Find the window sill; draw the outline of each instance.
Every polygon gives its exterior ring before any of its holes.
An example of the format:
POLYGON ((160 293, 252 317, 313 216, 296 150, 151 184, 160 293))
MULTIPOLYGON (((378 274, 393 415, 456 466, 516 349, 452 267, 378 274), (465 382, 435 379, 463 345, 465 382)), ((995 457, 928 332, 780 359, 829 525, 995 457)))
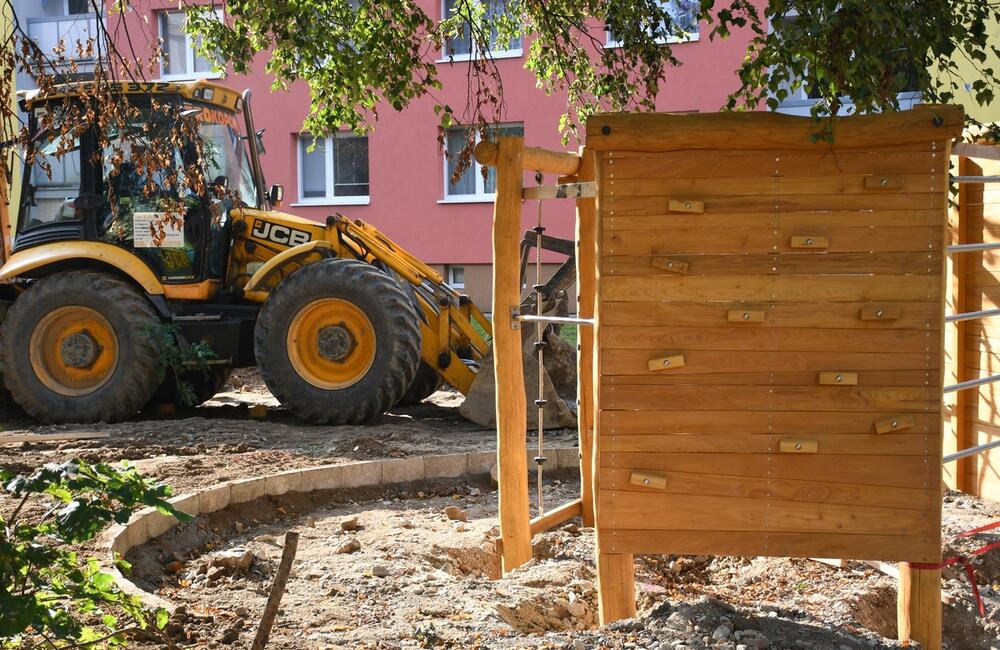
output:
POLYGON ((484 196, 474 195, 469 195, 465 196, 456 196, 443 199, 437 201, 438 204, 462 204, 485 203, 493 203, 495 200, 495 195, 484 196))
POLYGON ((205 73, 179 74, 161 74, 160 79, 164 81, 184 81, 207 80, 219 80, 223 78, 222 73, 210 72, 205 73))
MULTIPOLYGON (((658 39, 658 44, 681 44, 700 41, 700 33, 691 33, 687 38, 672 37, 665 39, 658 39)), ((622 47, 621 43, 616 41, 609 41, 604 46, 605 49, 616 49, 622 47)))
POLYGON ((308 200, 301 200, 298 202, 288 204, 292 207, 327 206, 365 205, 370 205, 370 196, 358 196, 356 197, 334 197, 322 199, 308 200))
MULTIPOLYGON (((437 64, 464 62, 486 58, 478 55, 466 54, 457 54, 451 57, 445 57, 439 58, 436 62, 437 64)), ((523 56, 523 49, 491 52, 489 57, 495 60, 506 59, 519 58, 523 56)))

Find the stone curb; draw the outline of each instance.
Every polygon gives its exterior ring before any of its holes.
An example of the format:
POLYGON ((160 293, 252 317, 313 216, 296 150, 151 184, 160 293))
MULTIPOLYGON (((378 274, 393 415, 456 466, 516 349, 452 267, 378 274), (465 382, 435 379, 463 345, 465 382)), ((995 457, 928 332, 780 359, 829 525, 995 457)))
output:
MULTIPOLYGON (((451 478, 489 474, 496 461, 495 452, 472 452, 460 454, 439 455, 370 461, 296 469, 259 477, 224 482, 199 491, 174 497, 168 501, 179 510, 195 517, 222 510, 233 504, 245 503, 266 496, 278 496, 292 492, 305 493, 314 491, 391 484, 438 478, 451 478)), ((146 543, 170 530, 178 522, 174 517, 163 515, 154 508, 146 508, 134 514, 127 524, 113 526, 105 530, 100 537, 100 545, 107 551, 102 570, 112 574, 123 592, 136 596, 148 607, 174 610, 174 604, 142 589, 122 574, 115 564, 115 556, 123 556, 131 549, 146 543)), ((579 467, 579 451, 577 447, 551 448, 547 468, 571 469, 579 467)), ((528 451, 529 468, 534 466, 534 455, 528 451)))

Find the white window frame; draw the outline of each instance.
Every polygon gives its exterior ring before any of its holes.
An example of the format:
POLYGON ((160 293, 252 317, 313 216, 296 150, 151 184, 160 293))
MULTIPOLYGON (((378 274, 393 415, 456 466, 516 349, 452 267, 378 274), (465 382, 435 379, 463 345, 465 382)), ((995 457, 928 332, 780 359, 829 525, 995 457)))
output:
POLYGON ((306 139, 310 137, 308 133, 302 133, 296 138, 297 182, 299 200, 291 206, 308 206, 325 205, 329 206, 348 205, 369 205, 371 192, 370 163, 370 149, 369 153, 369 191, 367 195, 359 196, 339 196, 331 193, 335 191, 335 160, 332 140, 337 137, 361 137, 368 138, 367 135, 358 135, 352 132, 345 131, 332 136, 328 136, 322 139, 324 143, 325 169, 326 173, 324 184, 326 195, 322 197, 305 197, 303 181, 303 156, 308 146, 306 139))
MULTIPOLYGON (((449 54, 447 47, 447 38, 444 47, 441 51, 441 56, 436 62, 441 63, 471 61, 479 59, 483 53, 476 48, 476 43, 473 41, 470 45, 471 52, 467 53, 463 53, 449 54)), ((493 59, 499 59, 518 58, 523 56, 523 48, 524 36, 522 33, 521 40, 521 47, 503 50, 490 49, 489 53, 489 57, 493 59)), ((441 17, 444 19, 448 17, 447 0, 440 0, 441 17)))
MULTIPOLYGON (((699 31, 693 32, 686 32, 684 36, 670 35, 666 37, 657 39, 657 43, 662 44, 676 44, 692 42, 696 42, 700 40, 700 21, 697 26, 699 31)), ((606 39, 605 48, 610 49, 619 48, 622 46, 621 42, 612 38, 612 32, 605 30, 606 39)), ((660 0, 659 3, 662 6, 674 0, 660 0)))
MULTIPOLYGON (((183 31, 185 42, 185 68, 192 72, 184 73, 167 74, 165 70, 164 61, 160 61, 160 77, 164 80, 187 80, 210 79, 221 79, 222 73, 211 70, 203 72, 194 72, 195 52, 193 40, 189 33, 183 31)), ((165 38, 161 31, 161 14, 184 13, 185 9, 165 9, 155 12, 158 36, 165 42, 165 38)), ((219 21, 224 20, 223 9, 219 7, 213 7, 219 21)))
POLYGON ((464 289, 466 285, 464 280, 465 274, 465 265, 448 265, 448 285, 455 289, 464 289), (457 269, 461 270, 463 275, 463 279, 461 282, 457 282, 454 278, 454 271, 457 269))
MULTIPOLYGON (((476 193, 472 194, 449 194, 450 178, 448 166, 447 146, 443 158, 443 174, 444 178, 443 189, 443 198, 437 202, 442 204, 453 203, 486 203, 495 201, 495 192, 485 193, 485 180, 482 173, 482 165, 473 157, 471 163, 471 168, 474 173, 476 193)), ((475 137, 475 146, 480 143, 481 137, 477 129, 473 126, 454 125, 446 130, 445 137, 449 137, 449 131, 460 129, 472 130, 475 137)), ((489 126, 493 128, 511 127, 520 125, 523 132, 524 126, 523 122, 508 122, 489 126)))

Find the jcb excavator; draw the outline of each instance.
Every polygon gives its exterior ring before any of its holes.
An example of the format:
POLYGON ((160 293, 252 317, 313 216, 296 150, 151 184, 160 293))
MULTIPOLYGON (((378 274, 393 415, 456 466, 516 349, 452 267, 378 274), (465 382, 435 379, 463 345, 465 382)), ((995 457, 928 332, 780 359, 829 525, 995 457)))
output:
MULTIPOLYGON (((277 211, 284 190, 278 185, 265 190, 259 134, 254 129, 249 90, 241 94, 220 84, 199 81, 188 83, 122 83, 120 90, 139 111, 135 128, 140 137, 167 114, 195 120, 192 136, 202 148, 180 141, 172 154, 179 167, 197 157, 216 191, 178 197, 166 184, 150 193, 148 179, 127 159, 110 160, 115 134, 81 130, 67 148, 64 134, 42 124, 50 102, 78 101, 72 84, 46 96, 23 95, 21 101, 29 122, 29 140, 37 150, 28 155, 10 254, 0 268, 0 295, 8 304, 0 332, 3 381, 15 401, 31 416, 47 422, 117 421, 134 416, 163 388, 162 367, 150 330, 167 323, 180 348, 198 343, 211 346, 210 365, 186 372, 199 403, 218 392, 231 368, 258 366, 268 389, 290 411, 315 423, 364 423, 400 402, 416 402, 430 395, 443 380, 468 395, 489 349, 491 323, 468 297, 454 291, 433 268, 413 257, 369 224, 335 215, 321 223, 277 211), (42 164, 68 182, 62 194, 39 190, 30 166, 42 164), (163 220, 167 200, 184 205, 180 218, 163 220)), ((538 292, 547 303, 558 303, 574 276, 565 270, 538 292)))

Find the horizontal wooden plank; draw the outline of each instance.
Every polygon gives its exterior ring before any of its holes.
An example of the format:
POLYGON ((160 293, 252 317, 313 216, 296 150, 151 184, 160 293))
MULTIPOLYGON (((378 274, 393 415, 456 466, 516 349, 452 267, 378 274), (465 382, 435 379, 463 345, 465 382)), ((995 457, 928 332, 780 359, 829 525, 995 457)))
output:
POLYGON ((728 319, 728 312, 733 309, 764 310, 766 326, 784 328, 861 329, 882 330, 940 330, 942 317, 940 301, 900 303, 895 299, 878 303, 849 301, 823 304, 803 302, 721 302, 717 303, 695 302, 622 302, 602 300, 600 319, 602 325, 691 326, 726 325, 760 329, 761 323, 734 323, 728 319), (869 307, 884 308, 899 307, 899 317, 893 320, 861 320, 861 310, 869 307))
MULTIPOLYGON (((817 372, 808 371, 794 372, 769 371, 753 372, 691 373, 672 372, 676 369, 676 364, 670 364, 669 371, 651 372, 634 366, 626 369, 626 374, 610 375, 602 371, 606 383, 618 386, 640 385, 661 386, 696 385, 728 386, 735 387, 752 385, 761 386, 812 386, 823 385, 817 378, 817 372)), ((856 384, 863 387, 940 387, 941 382, 939 370, 916 370, 877 370, 860 372, 856 384)), ((687 367, 686 359, 683 367, 687 367)))
POLYGON ((729 531, 652 530, 640 529, 598 528, 597 533, 598 543, 603 550, 610 553, 716 555, 793 557, 830 557, 862 560, 936 562, 941 560, 940 533, 919 537, 911 537, 875 534, 862 535, 838 534, 729 531))
POLYGON ((617 385, 604 380, 600 385, 599 401, 601 410, 640 410, 651 409, 668 410, 711 409, 722 405, 737 410, 835 411, 840 410, 873 411, 880 412, 888 410, 936 412, 940 409, 940 388, 904 387, 880 388, 858 387, 741 386, 737 390, 730 386, 650 385, 617 385))
POLYGON ((728 434, 759 434, 763 433, 800 435, 809 434, 873 434, 875 421, 891 416, 911 416, 915 423, 909 432, 939 435, 942 423, 939 414, 908 411, 888 411, 883 413, 857 412, 815 412, 804 418, 801 413, 788 411, 774 411, 770 412, 709 409, 701 411, 687 410, 624 411, 600 410, 598 433, 601 443, 608 436, 679 433, 728 434))
POLYGON ((603 166, 603 180, 615 179, 686 178, 755 178, 775 176, 787 177, 842 174, 917 174, 940 173, 948 170, 948 160, 927 148, 921 152, 828 152, 806 153, 787 151, 768 152, 739 152, 729 155, 720 155, 715 151, 652 152, 633 157, 611 156, 603 166))
POLYGON ((675 113, 620 113, 598 114, 589 117, 586 124, 587 146, 596 151, 650 151, 724 149, 738 142, 741 149, 788 149, 815 152, 833 151, 854 147, 883 147, 889 152, 902 143, 925 143, 932 140, 937 141, 942 153, 948 152, 948 141, 960 135, 964 126, 964 115, 960 106, 921 105, 910 110, 874 115, 856 115, 837 118, 832 125, 832 141, 816 138, 818 124, 811 118, 767 112, 675 113))
POLYGON ((689 350, 805 351, 882 352, 889 350, 899 353, 938 353, 941 345, 940 333, 935 331, 861 329, 857 330, 817 328, 812 329, 752 327, 735 325, 715 327, 651 327, 603 326, 598 329, 599 344, 603 348, 634 349, 659 349, 685 352, 689 350))
MULTIPOLYGON (((888 373, 909 372, 922 379, 926 371, 937 375, 941 359, 941 354, 860 353, 832 351, 828 352, 740 351, 686 350, 685 365, 670 373, 673 377, 704 375, 719 377, 728 375, 768 373, 808 376, 815 384, 816 373, 837 367, 860 372, 859 381, 863 386, 888 373)), ((665 350, 653 349, 620 349, 602 348, 601 353, 601 372, 603 377, 614 377, 617 382, 617 376, 647 375, 645 361, 665 350)))
MULTIPOLYGON (((678 495, 698 495, 754 499, 771 499, 812 503, 828 503, 864 507, 889 507, 922 511, 932 511, 939 506, 940 493, 931 489, 881 486, 874 490, 871 486, 812 480, 790 480, 773 477, 733 477, 694 472, 668 472, 656 474, 664 478, 664 487, 656 490, 662 493, 678 495)), ((598 484, 603 490, 653 492, 651 488, 635 484, 629 480, 633 470, 625 468, 605 468, 600 469, 598 484)))
POLYGON ((650 176, 632 179, 620 178, 616 168, 612 179, 606 175, 601 185, 601 190, 605 195, 646 196, 668 196, 701 200, 723 196, 741 196, 754 194, 783 197, 799 195, 843 195, 858 194, 869 195, 876 191, 884 191, 890 193, 943 191, 942 174, 933 175, 928 172, 908 175, 899 175, 902 185, 899 189, 875 190, 867 186, 868 175, 835 174, 796 176, 738 177, 687 178, 676 175, 656 177, 650 176))
POLYGON ((784 501, 693 495, 678 496, 657 492, 633 492, 608 490, 602 487, 598 492, 597 527, 667 529, 718 531, 722 530, 741 531, 754 530, 763 531, 865 534, 869 533, 924 536, 933 534, 938 521, 932 512, 892 508, 851 506, 784 501))
MULTIPOLYGON (((780 212, 809 212, 814 211, 834 213, 844 211, 917 210, 942 209, 942 193, 886 193, 870 192, 865 194, 835 194, 793 195, 774 197, 755 194, 740 196, 707 197, 703 199, 705 214, 780 212)), ((621 194, 612 195, 602 192, 599 201, 600 209, 598 217, 621 216, 657 215, 668 211, 669 200, 699 197, 655 196, 642 196, 628 197, 621 194)))
POLYGON ((824 236, 828 238, 828 247, 810 254, 866 252, 910 252, 917 253, 940 252, 943 246, 943 227, 892 227, 876 228, 864 227, 818 226, 810 229, 798 228, 742 227, 720 230, 707 230, 699 228, 665 228, 640 234, 635 231, 602 231, 602 255, 618 256, 627 255, 665 255, 670 256, 712 254, 770 254, 776 252, 795 252, 803 255, 805 249, 792 247, 792 238, 798 236, 824 236))
POLYGON ((771 210, 757 213, 685 214, 663 212, 655 215, 627 216, 604 214, 601 223, 602 229, 617 231, 644 231, 665 228, 703 228, 707 230, 742 227, 801 228, 824 226, 853 227, 941 227, 944 219, 943 210, 917 210, 841 211, 788 212, 771 210))
POLYGON ((837 253, 818 254, 808 253, 793 253, 746 255, 740 254, 700 255, 632 255, 603 256, 599 261, 602 274, 625 276, 665 275, 668 271, 654 265, 657 260, 669 259, 685 265, 684 274, 690 276, 761 275, 792 275, 805 274, 814 275, 837 274, 940 275, 942 271, 942 255, 938 252, 837 253))
POLYGON ((688 453, 630 453, 601 451, 600 467, 635 469, 668 472, 691 472, 733 477, 749 477, 832 482, 873 486, 891 486, 918 489, 936 489, 940 482, 940 464, 928 462, 927 457, 907 456, 863 456, 823 454, 796 455, 776 454, 688 453))
POLYGON ((607 277, 600 279, 597 298, 602 301, 776 301, 780 302, 883 301, 930 301, 941 296, 942 280, 940 276, 922 275, 815 275, 771 276, 749 275, 685 276, 644 275, 607 277))
MULTIPOLYGON (((601 449, 606 452, 717 453, 780 453, 780 442, 793 438, 792 434, 714 434, 690 433, 686 434, 656 434, 617 436, 610 436, 601 442, 601 449)), ((880 455, 929 456, 937 453, 931 444, 930 434, 918 433, 870 434, 808 434, 809 439, 816 442, 820 453, 852 455, 880 455)))

